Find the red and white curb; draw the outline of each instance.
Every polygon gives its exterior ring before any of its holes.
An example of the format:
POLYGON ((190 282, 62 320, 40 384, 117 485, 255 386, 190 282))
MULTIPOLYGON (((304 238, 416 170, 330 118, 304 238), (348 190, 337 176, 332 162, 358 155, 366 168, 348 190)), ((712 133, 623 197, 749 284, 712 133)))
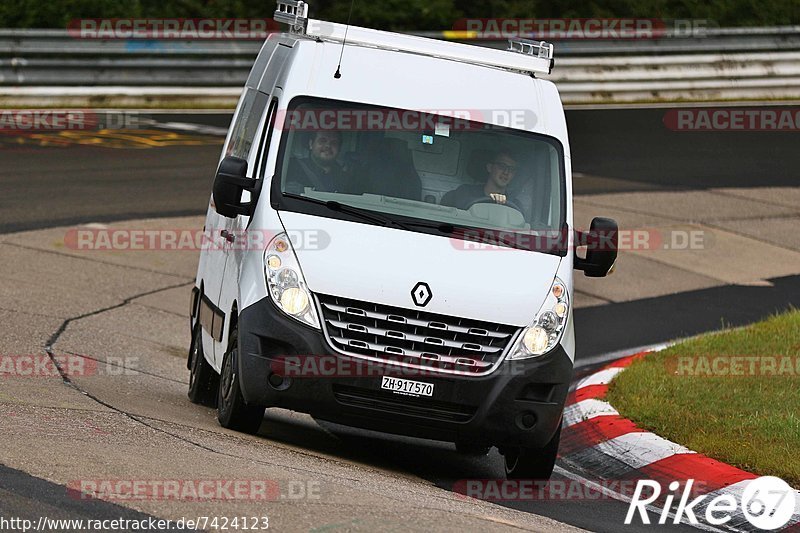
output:
MULTIPOLYGON (((565 410, 559 454, 564 463, 574 465, 593 478, 602 481, 646 479, 656 481, 665 487, 674 481, 696 480, 709 496, 694 508, 697 515, 705 514, 705 505, 718 495, 730 494, 739 502, 746 486, 758 476, 700 454, 638 427, 631 421, 623 417, 605 399, 610 381, 637 359, 645 356, 649 352, 642 352, 616 360, 578 382, 568 398, 565 410)), ((739 509, 725 528, 735 530, 751 531, 756 530, 739 509)), ((795 512, 785 528, 800 529, 800 491, 795 491, 795 512)))

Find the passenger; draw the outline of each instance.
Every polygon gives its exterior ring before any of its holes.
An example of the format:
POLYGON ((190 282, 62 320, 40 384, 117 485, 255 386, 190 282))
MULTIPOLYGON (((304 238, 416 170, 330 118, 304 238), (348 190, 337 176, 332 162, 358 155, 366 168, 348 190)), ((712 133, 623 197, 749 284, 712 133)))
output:
POLYGON ((302 193, 305 187, 311 187, 318 191, 329 192, 346 192, 350 181, 349 177, 337 160, 341 146, 341 134, 337 131, 316 131, 308 141, 309 158, 294 158, 290 161, 286 183, 286 190, 295 193, 302 193))
POLYGON ((460 209, 467 209, 478 200, 485 199, 504 205, 508 203, 518 207, 520 203, 513 198, 508 197, 506 191, 508 186, 514 178, 517 168, 517 159, 507 151, 498 151, 487 165, 486 163, 487 181, 483 184, 464 184, 442 196, 441 205, 451 206, 460 209))

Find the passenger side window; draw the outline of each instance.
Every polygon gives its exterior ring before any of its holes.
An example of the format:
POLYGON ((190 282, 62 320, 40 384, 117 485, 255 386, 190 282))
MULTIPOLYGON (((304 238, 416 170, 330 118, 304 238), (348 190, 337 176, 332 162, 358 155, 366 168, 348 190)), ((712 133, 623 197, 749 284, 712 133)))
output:
POLYGON ((234 123, 228 143, 225 150, 225 155, 237 157, 247 160, 250 154, 259 123, 269 102, 269 96, 248 87, 242 98, 242 102, 234 123))

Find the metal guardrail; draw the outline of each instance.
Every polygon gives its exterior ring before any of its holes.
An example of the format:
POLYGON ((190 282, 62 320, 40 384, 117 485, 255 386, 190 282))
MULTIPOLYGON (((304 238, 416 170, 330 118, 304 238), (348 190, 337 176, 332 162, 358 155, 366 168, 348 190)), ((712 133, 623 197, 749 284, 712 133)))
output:
MULTIPOLYGON (((575 103, 606 101, 789 98, 800 98, 800 26, 771 28, 710 28, 701 35, 690 37, 670 36, 654 39, 552 41, 556 51, 556 66, 549 78, 557 84, 566 102, 575 103)), ((47 87, 72 88, 61 92, 87 95, 93 92, 113 96, 113 87, 134 87, 149 88, 150 99, 157 97, 159 88, 173 88, 164 93, 181 94, 176 88, 191 88, 193 93, 213 97, 215 88, 226 88, 225 93, 242 86, 262 42, 257 40, 108 40, 75 38, 65 30, 0 30, 0 104, 19 101, 26 94, 48 94, 47 87)), ((460 40, 464 42, 497 48, 508 46, 506 40, 460 40)), ((419 32, 424 36, 441 38, 451 32, 419 32)))
POLYGON ((565 102, 576 103, 641 101, 775 99, 800 99, 800 52, 788 52, 680 55, 579 58, 563 58, 548 78, 556 84, 565 102))

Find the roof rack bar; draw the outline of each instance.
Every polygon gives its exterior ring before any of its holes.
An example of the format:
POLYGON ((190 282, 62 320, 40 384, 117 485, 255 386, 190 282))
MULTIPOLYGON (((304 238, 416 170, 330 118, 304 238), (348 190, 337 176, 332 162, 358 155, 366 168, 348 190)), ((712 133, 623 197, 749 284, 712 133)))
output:
POLYGON ((509 47, 506 51, 521 53, 548 60, 553 59, 553 45, 543 41, 533 41, 525 39, 509 39, 509 47))
POLYGON ((453 43, 409 35, 344 25, 307 18, 308 12, 308 4, 301 0, 277 0, 277 7, 274 17, 276 21, 290 25, 290 32, 323 41, 346 42, 350 45, 372 47, 411 53, 528 73, 550 73, 553 66, 553 45, 542 41, 509 40, 509 50, 501 50, 476 46, 467 44, 453 43))
POLYGON ((273 17, 275 21, 290 25, 290 31, 294 33, 305 33, 308 20, 308 4, 301 0, 277 0, 277 7, 273 17))

